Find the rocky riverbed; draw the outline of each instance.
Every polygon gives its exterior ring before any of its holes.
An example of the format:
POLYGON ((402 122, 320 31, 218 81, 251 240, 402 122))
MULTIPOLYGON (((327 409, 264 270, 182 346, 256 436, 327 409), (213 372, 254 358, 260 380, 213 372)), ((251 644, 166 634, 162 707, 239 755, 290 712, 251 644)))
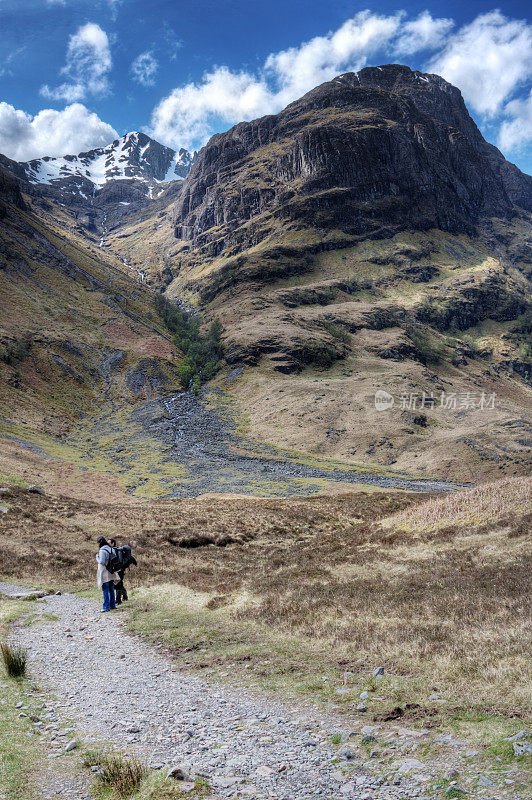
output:
POLYGON ((156 496, 170 498, 191 497, 210 492, 286 497, 315 494, 331 484, 358 484, 423 492, 450 491, 458 485, 444 480, 414 477, 397 472, 358 467, 286 451, 252 439, 242 431, 241 421, 228 395, 218 389, 207 389, 200 397, 184 392, 175 395, 139 403, 127 410, 105 409, 99 416, 88 418, 83 422, 79 432, 69 438, 68 444, 83 448, 81 461, 89 467, 92 459, 105 457, 116 471, 128 475, 129 491, 140 497, 149 495, 154 486, 156 496))

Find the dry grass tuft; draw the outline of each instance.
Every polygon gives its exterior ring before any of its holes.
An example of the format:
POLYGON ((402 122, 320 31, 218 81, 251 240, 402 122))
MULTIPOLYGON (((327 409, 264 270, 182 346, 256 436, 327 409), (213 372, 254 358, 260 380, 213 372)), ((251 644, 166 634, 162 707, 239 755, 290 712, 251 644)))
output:
POLYGON ((85 766, 99 766, 98 778, 99 782, 112 789, 120 796, 126 797, 132 794, 137 790, 148 773, 146 767, 140 762, 114 753, 102 751, 88 751, 85 756, 84 761, 85 766))
POLYGON ((481 485, 473 489, 452 493, 442 497, 435 497, 425 502, 413 505, 397 513, 383 521, 385 525, 402 530, 416 532, 434 532, 450 526, 482 525, 487 522, 493 522, 508 514, 523 515, 532 512, 532 478, 516 477, 481 485))
POLYGON ((25 649, 17 646, 12 646, 6 643, 0 643, 0 649, 6 672, 9 677, 17 678, 24 677, 26 670, 27 654, 25 649))

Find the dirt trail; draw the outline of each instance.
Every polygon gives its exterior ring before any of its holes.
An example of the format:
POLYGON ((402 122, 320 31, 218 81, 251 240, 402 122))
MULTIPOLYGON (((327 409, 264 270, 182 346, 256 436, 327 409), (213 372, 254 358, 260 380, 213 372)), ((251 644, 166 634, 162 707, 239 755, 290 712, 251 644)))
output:
MULTIPOLYGON (((75 720, 75 733, 85 744, 108 743, 125 752, 142 756, 152 768, 165 770, 172 765, 180 765, 193 774, 207 777, 215 797, 291 800, 343 799, 371 800, 442 797, 444 786, 440 784, 442 775, 456 768, 471 797, 485 797, 486 788, 476 787, 481 765, 470 762, 479 754, 467 743, 426 730, 406 730, 390 723, 371 725, 360 715, 342 719, 275 700, 240 688, 212 683, 194 675, 178 672, 165 655, 126 632, 121 612, 101 614, 93 601, 68 594, 43 598, 38 609, 58 618, 28 626, 17 626, 12 636, 29 649, 30 671, 44 689, 58 699, 47 703, 46 714, 52 719, 75 720), (436 739, 437 760, 420 760, 426 744, 436 739)), ((519 797, 509 786, 517 781, 494 776, 489 798, 519 797)), ((48 745, 53 753, 63 753, 65 740, 51 735, 48 745)), ((11 594, 22 589, 8 584, 0 584, 0 593, 11 594)), ((67 800, 87 797, 86 790, 73 789, 67 800)))

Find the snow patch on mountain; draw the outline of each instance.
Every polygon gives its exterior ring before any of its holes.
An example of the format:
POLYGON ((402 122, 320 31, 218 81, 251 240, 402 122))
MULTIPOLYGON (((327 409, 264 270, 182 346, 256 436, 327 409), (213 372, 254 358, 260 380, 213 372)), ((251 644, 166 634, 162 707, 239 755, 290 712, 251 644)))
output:
POLYGON ((30 182, 34 184, 54 185, 66 179, 80 179, 93 184, 93 194, 111 180, 135 180, 145 182, 148 188, 152 188, 158 183, 181 180, 186 177, 197 155, 183 149, 176 151, 161 144, 143 133, 133 132, 124 135, 107 146, 95 149, 75 155, 66 155, 62 157, 45 157, 21 163, 30 182))

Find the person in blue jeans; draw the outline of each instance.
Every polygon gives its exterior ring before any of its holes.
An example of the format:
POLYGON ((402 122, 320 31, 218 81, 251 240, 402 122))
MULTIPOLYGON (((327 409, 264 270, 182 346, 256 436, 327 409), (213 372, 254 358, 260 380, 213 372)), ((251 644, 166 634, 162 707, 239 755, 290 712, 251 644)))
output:
POLYGON ((117 575, 109 572, 107 568, 111 554, 111 547, 105 538, 106 537, 100 536, 97 541, 99 547, 99 551, 96 557, 98 566, 97 571, 97 581, 98 587, 103 591, 103 604, 102 613, 116 609, 114 583, 118 579, 117 575))

